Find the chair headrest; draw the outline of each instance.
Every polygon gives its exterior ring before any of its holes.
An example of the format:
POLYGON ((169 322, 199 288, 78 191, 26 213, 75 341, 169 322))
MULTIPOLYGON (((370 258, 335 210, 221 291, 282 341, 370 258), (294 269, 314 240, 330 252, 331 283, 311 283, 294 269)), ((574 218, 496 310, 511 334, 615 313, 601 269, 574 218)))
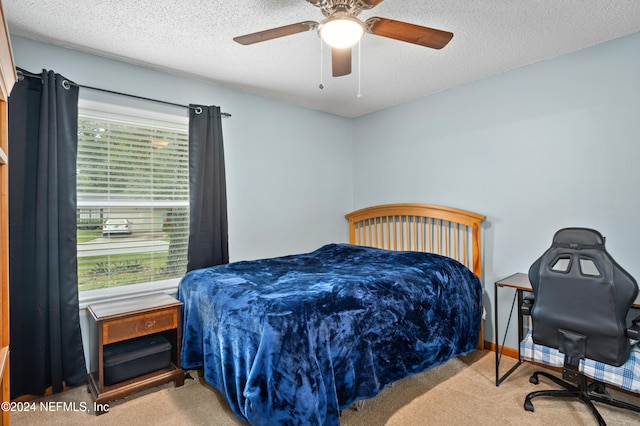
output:
POLYGON ((564 246, 577 249, 586 248, 595 248, 602 249, 604 248, 605 240, 601 233, 593 229, 585 228, 565 228, 556 232, 553 238, 553 246, 564 246))

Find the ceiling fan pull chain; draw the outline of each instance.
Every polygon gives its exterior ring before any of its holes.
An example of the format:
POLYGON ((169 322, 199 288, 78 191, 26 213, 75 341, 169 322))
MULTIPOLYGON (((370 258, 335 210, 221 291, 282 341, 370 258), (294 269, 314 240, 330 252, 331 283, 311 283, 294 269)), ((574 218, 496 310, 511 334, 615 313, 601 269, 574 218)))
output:
POLYGON ((359 40, 358 43, 358 90, 357 97, 358 99, 362 98, 361 87, 361 50, 362 52, 361 44, 361 40, 359 40))
POLYGON ((320 80, 319 89, 324 89, 323 80, 323 42, 321 38, 320 41, 320 80))

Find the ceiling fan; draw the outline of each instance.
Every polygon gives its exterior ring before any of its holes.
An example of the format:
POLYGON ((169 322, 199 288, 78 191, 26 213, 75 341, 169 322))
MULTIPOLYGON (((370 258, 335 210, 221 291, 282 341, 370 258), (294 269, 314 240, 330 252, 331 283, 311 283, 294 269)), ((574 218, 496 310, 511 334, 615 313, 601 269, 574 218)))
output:
POLYGON ((321 39, 331 46, 332 52, 332 73, 334 77, 344 76, 351 73, 352 46, 360 40, 365 32, 375 35, 415 44, 435 49, 442 49, 451 39, 454 33, 385 18, 375 17, 369 18, 364 23, 356 17, 364 10, 368 10, 380 4, 383 0, 305 0, 314 6, 318 7, 326 18, 321 22, 305 21, 236 37, 232 40, 244 45, 248 45, 290 35, 308 31, 317 30, 321 39))

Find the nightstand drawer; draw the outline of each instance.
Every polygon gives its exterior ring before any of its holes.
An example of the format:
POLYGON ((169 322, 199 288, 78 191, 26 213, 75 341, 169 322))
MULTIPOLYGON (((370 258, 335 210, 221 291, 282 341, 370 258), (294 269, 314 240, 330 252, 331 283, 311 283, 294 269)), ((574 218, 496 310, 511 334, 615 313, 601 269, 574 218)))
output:
POLYGON ((139 315, 129 318, 120 319, 113 322, 106 321, 103 325, 103 344, 107 344, 146 335, 177 328, 178 324, 178 309, 166 310, 139 315))

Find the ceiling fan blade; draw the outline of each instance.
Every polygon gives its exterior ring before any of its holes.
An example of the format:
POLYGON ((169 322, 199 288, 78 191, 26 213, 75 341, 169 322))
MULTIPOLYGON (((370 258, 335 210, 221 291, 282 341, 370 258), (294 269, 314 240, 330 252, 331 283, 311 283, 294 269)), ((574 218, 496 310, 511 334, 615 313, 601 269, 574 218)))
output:
POLYGON ((338 77, 350 74, 352 65, 352 49, 349 47, 345 48, 332 48, 332 74, 334 77, 338 77))
POLYGON ((421 26, 385 18, 373 17, 366 20, 365 25, 369 32, 375 35, 394 39, 419 45, 435 49, 440 49, 447 45, 453 36, 453 33, 445 31, 421 26))
POLYGON ((234 37, 233 40, 244 45, 248 45, 273 39, 286 36, 317 29, 319 24, 313 21, 306 21, 298 23, 284 26, 245 35, 234 37))

